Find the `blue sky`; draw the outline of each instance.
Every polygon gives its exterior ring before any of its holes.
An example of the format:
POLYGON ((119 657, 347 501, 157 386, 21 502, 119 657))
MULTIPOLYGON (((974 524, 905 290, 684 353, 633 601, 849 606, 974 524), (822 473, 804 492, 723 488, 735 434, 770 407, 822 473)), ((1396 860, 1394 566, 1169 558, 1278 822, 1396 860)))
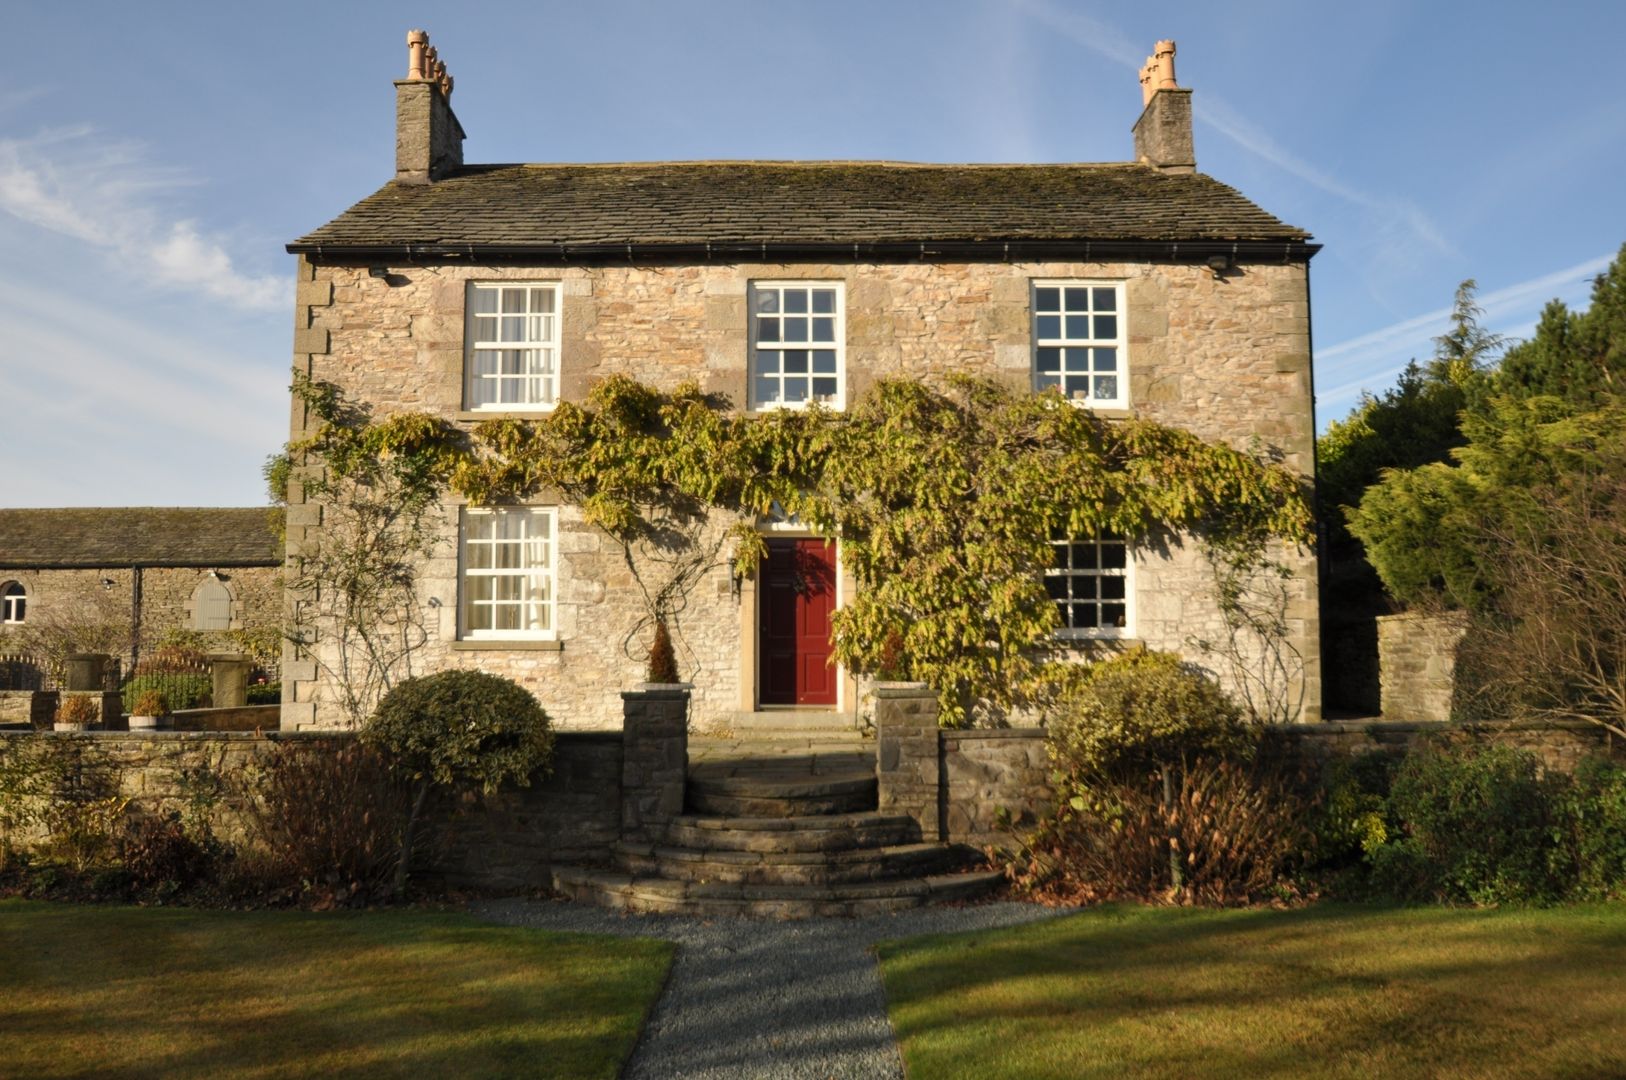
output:
POLYGON ((1195 88, 1198 166, 1325 244, 1312 269, 1319 423, 1345 415, 1363 389, 1382 390, 1409 358, 1427 356, 1461 278, 1476 277, 1491 329, 1524 336, 1548 298, 1583 304, 1594 276, 1626 239, 1626 99, 1608 50, 1626 40, 1626 6, 1616 3, 1472 4, 1270 2, 1133 5, 1046 0, 597 3, 15 4, 8 10, 0 108, 0 505, 246 505, 264 500, 259 465, 285 439, 294 260, 281 247, 373 190, 393 173, 393 87, 405 68, 405 30, 426 27, 454 76, 469 161, 579 161, 718 158, 877 158, 934 161, 1125 161, 1141 97, 1134 73, 1158 37, 1177 39, 1180 83, 1195 88))

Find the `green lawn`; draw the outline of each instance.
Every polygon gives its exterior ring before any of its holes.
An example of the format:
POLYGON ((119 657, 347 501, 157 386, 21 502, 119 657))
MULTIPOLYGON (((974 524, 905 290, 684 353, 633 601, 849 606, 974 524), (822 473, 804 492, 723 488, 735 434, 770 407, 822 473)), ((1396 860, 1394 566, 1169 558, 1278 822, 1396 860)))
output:
POLYGON ((43 1078, 77 1076, 255 1078, 320 1076, 425 1077, 431 1080, 487 1076, 615 1077, 666 977, 673 950, 668 943, 561 934, 484 925, 462 916, 409 912, 327 914, 149 909, 0 902, 0 1074, 43 1078))
POLYGON ((1626 1077, 1626 905, 1519 911, 1365 908, 1328 905, 1293 911, 1220 911, 1111 907, 1013 930, 920 938, 881 945, 882 974, 910 1080, 943 1077, 1626 1077))

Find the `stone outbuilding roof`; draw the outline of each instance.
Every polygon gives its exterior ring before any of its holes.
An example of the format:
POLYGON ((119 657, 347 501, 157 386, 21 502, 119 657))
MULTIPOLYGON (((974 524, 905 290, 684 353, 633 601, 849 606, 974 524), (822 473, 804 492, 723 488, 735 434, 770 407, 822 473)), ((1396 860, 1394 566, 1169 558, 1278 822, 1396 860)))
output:
POLYGON ((0 569, 56 569, 65 568, 273 566, 282 563, 281 510, 264 507, 236 508, 159 508, 130 508, 0 509, 0 569))
POLYGON ((1200 173, 1172 173, 1136 163, 1031 165, 749 161, 715 162, 466 166, 427 184, 390 183, 287 248, 314 257, 601 257, 653 255, 738 258, 791 251, 920 257, 966 253, 998 254, 1001 245, 1015 245, 1009 256, 1096 244, 1103 255, 1153 245, 1187 254, 1226 250, 1304 258, 1315 250, 1306 231, 1280 221, 1226 185, 1200 173))

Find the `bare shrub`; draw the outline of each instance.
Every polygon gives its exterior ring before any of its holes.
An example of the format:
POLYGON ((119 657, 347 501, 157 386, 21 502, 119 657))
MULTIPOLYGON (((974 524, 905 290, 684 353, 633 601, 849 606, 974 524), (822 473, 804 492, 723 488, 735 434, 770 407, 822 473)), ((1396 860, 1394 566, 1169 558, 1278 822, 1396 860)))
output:
POLYGON ((116 842, 117 856, 132 884, 139 889, 178 891, 190 888, 211 878, 218 851, 190 835, 177 812, 161 817, 147 815, 127 817, 116 842))
POLYGON ((1498 567, 1497 589, 1488 611, 1475 616, 1460 657, 1458 708, 1467 718, 1509 714, 1528 719, 1590 721, 1626 739, 1626 477, 1599 473, 1569 477, 1563 489, 1532 492, 1533 510, 1508 524, 1487 526, 1482 541, 1496 557, 1485 561, 1498 567))
POLYGON ((1049 902, 1070 903, 1126 899, 1210 905, 1245 904, 1293 896, 1296 890, 1290 876, 1312 844, 1306 802, 1280 770, 1209 758, 1192 761, 1182 772, 1171 806, 1150 783, 1105 782, 1074 795, 1006 867, 1007 875, 1021 889, 1049 902), (1171 868, 1171 837, 1179 837, 1180 884, 1171 868))
POLYGON ((324 893, 336 900, 388 897, 407 814, 405 790, 392 780, 389 768, 377 753, 355 741, 336 745, 326 741, 315 744, 276 744, 264 760, 244 772, 245 802, 249 841, 244 859, 246 875, 262 887, 299 894, 324 893))

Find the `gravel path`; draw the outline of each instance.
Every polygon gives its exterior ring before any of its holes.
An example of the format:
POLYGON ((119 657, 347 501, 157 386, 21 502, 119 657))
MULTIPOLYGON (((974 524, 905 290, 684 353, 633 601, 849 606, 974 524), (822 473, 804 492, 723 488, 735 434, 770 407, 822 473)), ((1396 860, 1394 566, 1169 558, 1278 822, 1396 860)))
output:
POLYGON ((1008 902, 956 908, 932 907, 858 919, 812 919, 800 921, 710 920, 673 916, 629 915, 567 902, 507 900, 478 903, 471 910, 475 916, 499 923, 557 930, 658 938, 679 943, 670 978, 623 1076, 630 1078, 865 1078, 902 1077, 902 1063, 888 1018, 878 967, 869 948, 879 941, 928 933, 989 929, 1036 921, 1058 914, 1051 908, 1008 902))

